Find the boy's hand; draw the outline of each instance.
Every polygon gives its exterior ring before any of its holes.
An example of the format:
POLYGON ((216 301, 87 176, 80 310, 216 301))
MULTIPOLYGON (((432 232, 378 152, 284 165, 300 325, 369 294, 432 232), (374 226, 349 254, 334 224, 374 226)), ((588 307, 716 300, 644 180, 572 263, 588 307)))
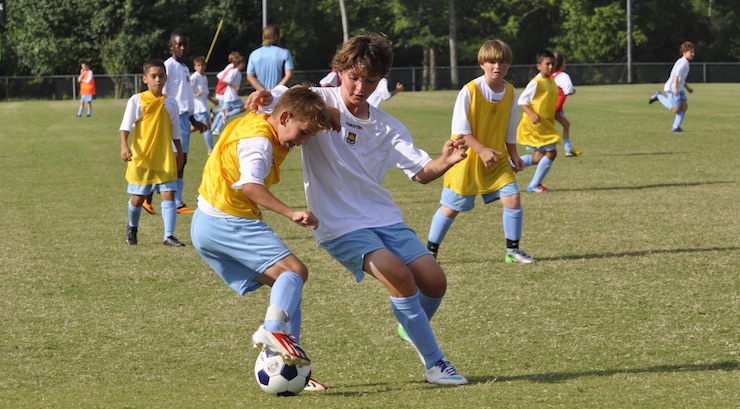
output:
POLYGON ((456 135, 455 139, 447 140, 443 147, 442 154, 447 164, 454 165, 462 160, 468 156, 466 152, 468 148, 464 140, 463 135, 456 135))
POLYGON ((484 164, 486 168, 493 166, 500 162, 499 156, 502 154, 499 152, 490 148, 485 148, 478 153, 480 158, 484 164))
POLYGON ((297 224, 303 227, 307 227, 312 229, 316 229, 319 225, 319 221, 312 212, 307 210, 303 211, 294 211, 291 215, 290 219, 297 224))
POLYGON ((124 161, 131 161, 132 159, 132 153, 129 147, 127 146, 122 146, 121 149, 121 159, 124 161))
POLYGON ((510 159, 513 166, 512 167, 515 172, 518 172, 524 169, 524 161, 518 156, 514 157, 511 157, 510 159))
POLYGON ((245 105, 254 111, 256 111, 260 108, 271 104, 273 98, 271 92, 268 90, 265 89, 252 92, 247 99, 245 105))
POLYGON ((532 124, 536 124, 535 125, 540 123, 540 117, 537 113, 533 113, 529 115, 531 120, 532 124))
POLYGON ((201 133, 202 133, 208 129, 208 126, 204 123, 198 121, 192 116, 189 117, 192 127, 199 131, 201 133))

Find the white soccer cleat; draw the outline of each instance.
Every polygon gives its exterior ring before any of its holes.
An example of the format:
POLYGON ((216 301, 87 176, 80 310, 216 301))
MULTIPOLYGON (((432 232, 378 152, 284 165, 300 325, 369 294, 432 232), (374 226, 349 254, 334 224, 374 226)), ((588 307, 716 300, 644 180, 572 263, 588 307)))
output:
POLYGON ((263 326, 260 326, 257 331, 253 334, 252 338, 254 346, 271 352, 282 357, 285 362, 292 365, 302 366, 309 365, 311 361, 307 354, 295 341, 292 337, 282 332, 272 332, 265 330, 263 326))
POLYGON ((304 389, 304 391, 326 391, 328 388, 328 386, 320 382, 319 382, 312 378, 310 378, 304 389))
POLYGON ((425 371, 425 380, 430 383, 441 385, 463 385, 468 384, 468 380, 464 376, 460 375, 452 364, 444 357, 431 368, 425 371))

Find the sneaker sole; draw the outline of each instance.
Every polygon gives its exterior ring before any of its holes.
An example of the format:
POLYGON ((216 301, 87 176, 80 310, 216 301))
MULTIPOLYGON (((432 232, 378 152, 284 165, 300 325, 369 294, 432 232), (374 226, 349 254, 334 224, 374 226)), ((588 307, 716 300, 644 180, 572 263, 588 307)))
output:
POLYGON ((452 378, 441 378, 434 381, 429 380, 425 376, 425 380, 429 383, 437 385, 446 386, 456 386, 465 385, 469 383, 467 379, 463 378, 462 379, 452 378))
POLYGON ((284 350, 271 346, 270 342, 266 339, 254 339, 253 335, 253 346, 260 349, 261 351, 268 350, 274 354, 278 355, 282 357, 284 361, 290 365, 303 366, 308 365, 311 363, 310 359, 303 358, 291 354, 284 350))

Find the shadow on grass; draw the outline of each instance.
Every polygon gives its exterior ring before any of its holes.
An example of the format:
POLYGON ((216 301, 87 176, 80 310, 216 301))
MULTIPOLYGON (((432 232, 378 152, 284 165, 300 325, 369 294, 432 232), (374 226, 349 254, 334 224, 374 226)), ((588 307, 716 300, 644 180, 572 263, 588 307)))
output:
POLYGON ((711 182, 704 182, 682 183, 670 183, 654 184, 638 186, 623 186, 601 187, 579 188, 570 189, 564 188, 559 188, 554 192, 571 192, 594 191, 630 190, 638 190, 662 188, 681 187, 699 186, 721 184, 730 184, 735 183, 730 181, 715 181, 711 182))
POLYGON ((662 373, 691 372, 718 371, 736 371, 740 368, 740 364, 736 361, 726 361, 722 362, 705 364, 692 364, 662 365, 643 368, 600 370, 580 372, 553 372, 541 374, 518 375, 514 376, 486 377, 478 377, 468 378, 471 383, 484 383, 492 381, 497 382, 527 381, 538 383, 555 383, 562 382, 573 379, 588 377, 601 377, 625 374, 662 373))
POLYGON ((649 250, 618 253, 609 253, 593 254, 577 255, 558 257, 538 257, 537 261, 553 261, 576 260, 598 259, 605 258, 638 257, 656 254, 672 254, 687 253, 710 252, 719 252, 740 250, 740 247, 725 247, 723 248, 717 247, 711 248, 691 248, 677 249, 655 250, 649 250))

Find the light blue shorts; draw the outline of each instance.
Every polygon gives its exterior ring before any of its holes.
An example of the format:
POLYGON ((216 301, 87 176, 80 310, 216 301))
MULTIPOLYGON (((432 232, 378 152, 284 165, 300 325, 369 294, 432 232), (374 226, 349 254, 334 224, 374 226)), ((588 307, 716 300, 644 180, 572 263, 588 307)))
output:
POLYGON ((191 240, 198 253, 221 278, 230 287, 239 294, 243 295, 259 288, 262 284, 253 280, 277 262, 292 253, 270 226, 261 220, 242 218, 218 218, 209 216, 197 209, 192 217, 191 230, 191 240))
POLYGON ((209 112, 200 112, 194 114, 194 119, 195 117, 196 121, 206 124, 209 128, 211 124, 210 121, 210 117, 208 113, 209 112))
POLYGON ((681 106, 682 101, 686 101, 687 99, 687 95, 686 97, 685 91, 680 91, 678 95, 675 95, 669 91, 666 91, 666 95, 669 103, 674 107, 679 106, 681 106))
POLYGON ((552 151, 556 151, 557 147, 557 144, 547 144, 549 145, 537 146, 539 147, 529 146, 525 146, 525 149, 529 151, 537 151, 543 153, 544 153, 552 151))
POLYGON ((404 223, 399 223, 390 226, 362 229, 350 232, 338 238, 324 242, 321 245, 332 257, 338 261, 354 275, 357 282, 361 281, 364 277, 363 265, 365 256, 371 252, 379 249, 386 248, 395 255, 405 264, 409 264, 420 257, 431 253, 420 240, 415 232, 404 223))
POLYGON ((237 99, 232 101, 224 102, 222 104, 223 109, 227 111, 227 112, 232 110, 235 109, 239 108, 244 105, 244 102, 239 98, 237 99))
MULTIPOLYGON (((444 187, 441 195, 440 204, 459 212, 464 212, 472 210, 474 207, 475 199, 477 195, 462 195, 458 194, 448 187, 444 187)), ((488 204, 500 199, 502 197, 510 196, 519 193, 518 185, 515 181, 506 185, 499 190, 481 195, 485 204, 488 204)))
POLYGON ((89 103, 93 101, 94 97, 94 95, 81 95, 80 97, 80 101, 84 103, 89 103))
POLYGON ((127 193, 134 195, 147 196, 156 192, 177 191, 177 180, 172 181, 159 184, 139 185, 128 183, 127 193))
MULTIPOLYGON (((179 119, 181 139, 180 140, 183 152, 183 153, 187 154, 189 152, 190 134, 190 128, 191 124, 190 122, 188 113, 183 113, 179 115, 179 119)), ((177 149, 173 145, 173 150, 177 153, 177 149)))

